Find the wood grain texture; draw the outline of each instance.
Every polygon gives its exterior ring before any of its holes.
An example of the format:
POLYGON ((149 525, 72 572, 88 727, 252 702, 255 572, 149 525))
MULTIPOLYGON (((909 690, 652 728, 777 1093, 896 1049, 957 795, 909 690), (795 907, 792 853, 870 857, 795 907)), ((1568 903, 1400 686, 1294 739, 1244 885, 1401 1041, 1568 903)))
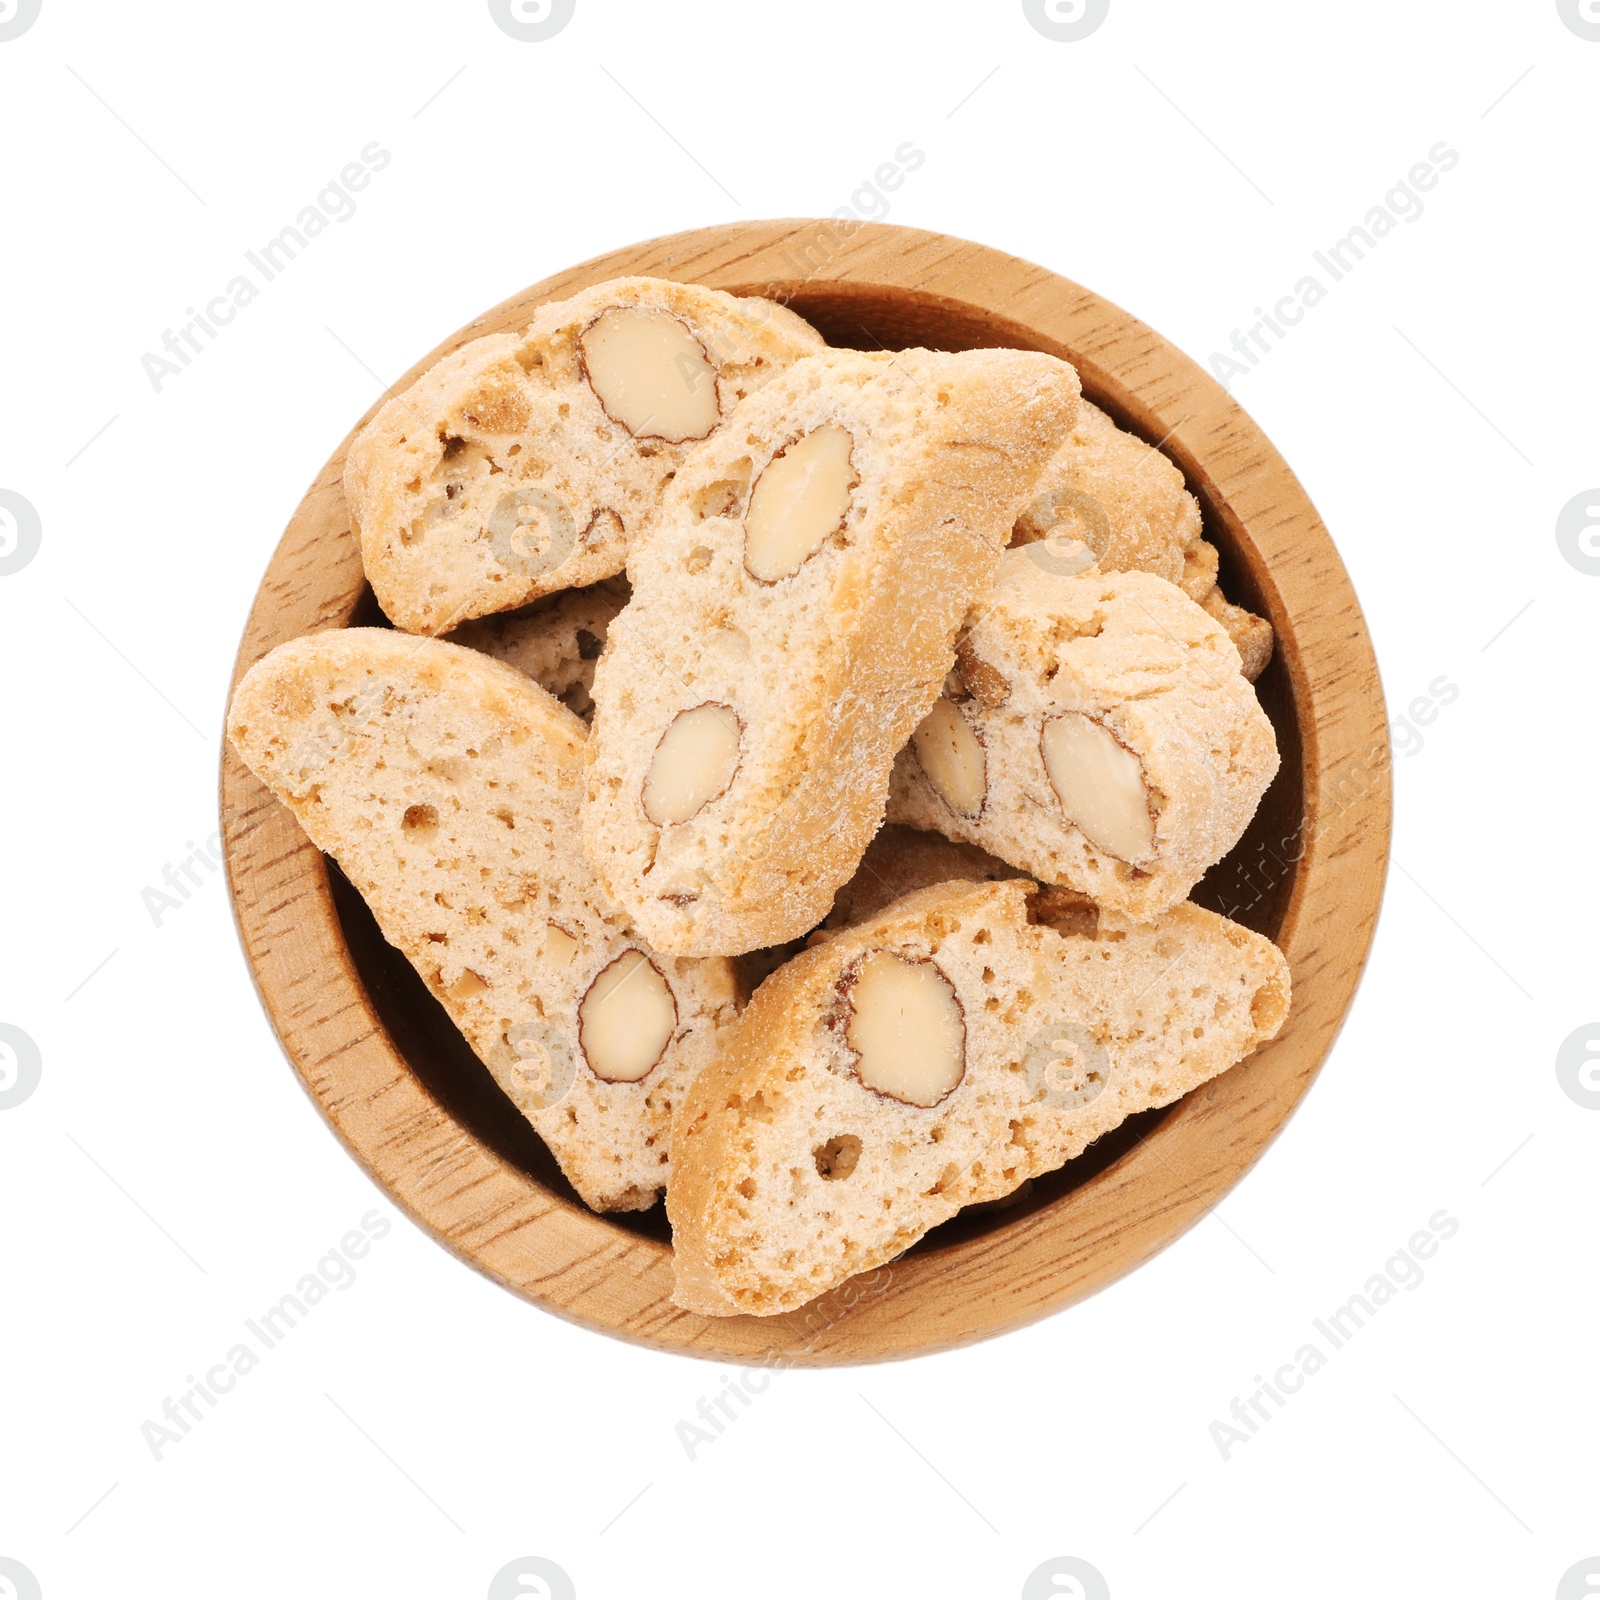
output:
MULTIPOLYGON (((613 276, 643 273, 784 298, 833 342, 869 348, 1012 346, 1052 351, 1077 365, 1087 395, 1176 460, 1202 503, 1229 597, 1271 617, 1278 651, 1257 688, 1278 732, 1284 765, 1247 837, 1194 896, 1274 936, 1293 966, 1294 1010, 1279 1040, 1170 1109, 1136 1119, 1007 1210, 957 1218, 898 1261, 782 1318, 702 1319, 672 1307, 670 1255, 660 1211, 620 1221, 590 1214, 397 952, 383 943, 359 899, 226 746, 221 761, 221 815, 235 915, 263 1003, 303 1084, 346 1146, 393 1199, 447 1248, 515 1293, 588 1327, 665 1349, 724 1360, 827 1364, 894 1358, 948 1348, 1007 1330, 1073 1303, 1139 1265, 1199 1220, 1249 1169, 1298 1103, 1341 1027, 1369 950, 1387 866, 1390 821, 1389 750, 1381 688, 1361 611, 1333 544, 1292 472, 1224 389, 1157 334, 1087 290, 1025 261, 941 235, 884 225, 784 220, 704 229, 624 248, 543 281, 481 316, 421 360, 395 387, 473 337, 524 326, 536 305, 613 276)), ((340 488, 347 437, 311 486, 274 555, 245 628, 234 679, 281 641, 376 618, 340 488)))

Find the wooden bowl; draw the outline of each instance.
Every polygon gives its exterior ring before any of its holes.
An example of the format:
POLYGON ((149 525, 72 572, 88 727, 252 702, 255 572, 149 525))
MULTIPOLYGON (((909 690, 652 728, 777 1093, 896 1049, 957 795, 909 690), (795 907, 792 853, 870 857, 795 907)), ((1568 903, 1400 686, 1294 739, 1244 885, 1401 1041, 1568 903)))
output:
MULTIPOLYGON (((334 867, 225 745, 220 814, 241 940, 266 1009, 303 1083, 344 1144, 401 1208, 445 1246, 516 1294, 585 1326, 660 1348, 725 1360, 828 1364, 892 1358, 951 1347, 1016 1327, 1079 1300, 1138 1265, 1187 1230, 1237 1182, 1281 1127, 1333 1045, 1370 947, 1386 867, 1390 826, 1389 751, 1379 677, 1359 606, 1329 535, 1288 467, 1226 391, 1160 336, 1081 286, 998 251, 931 233, 885 225, 781 220, 696 230, 621 249, 541 282, 486 313, 423 358, 400 385, 473 337, 524 327, 537 305, 617 275, 648 274, 782 298, 834 343, 865 348, 1009 346, 1053 352, 1077 366, 1087 395, 1179 464, 1202 505, 1229 597, 1271 617, 1278 649, 1258 688, 1282 749, 1282 768, 1243 841, 1194 896, 1275 938, 1293 966, 1294 1011, 1278 1040, 1171 1108, 1137 1117, 1010 1207, 955 1217, 898 1261, 784 1317, 707 1319, 675 1309, 664 1211, 602 1218, 580 1204, 547 1152, 334 867)), ((312 631, 382 621, 365 583, 341 488, 347 437, 306 494, 273 557, 244 630, 234 679, 277 644, 312 631)))

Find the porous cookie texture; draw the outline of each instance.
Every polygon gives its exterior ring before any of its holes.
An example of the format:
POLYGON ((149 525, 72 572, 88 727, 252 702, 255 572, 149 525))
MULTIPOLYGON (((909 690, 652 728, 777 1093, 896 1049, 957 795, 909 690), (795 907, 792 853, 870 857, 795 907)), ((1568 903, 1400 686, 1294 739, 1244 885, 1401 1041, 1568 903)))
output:
POLYGON ((546 597, 525 609, 476 620, 453 631, 447 641, 488 654, 526 674, 586 722, 592 717, 591 689, 595 667, 611 622, 630 596, 626 579, 619 576, 591 586, 546 597))
POLYGON ((383 935, 406 955, 501 1086, 546 1142, 582 1199, 599 1211, 648 1208, 668 1178, 671 1115, 736 1013, 737 991, 731 962, 663 957, 642 941, 626 916, 600 892, 582 856, 578 819, 586 734, 579 719, 524 675, 477 652, 381 628, 324 632, 284 644, 255 665, 238 685, 230 711, 228 735, 244 762, 293 812, 312 842, 335 859, 372 910, 383 935))
POLYGON ((896 761, 888 806, 889 820, 947 833, 1130 917, 1152 917, 1183 900, 1205 871, 1239 841, 1279 764, 1273 728, 1240 670, 1238 653, 1219 624, 1167 580, 1142 572, 1061 575, 1039 567, 1025 548, 1006 551, 993 590, 957 643, 957 667, 942 696, 896 761))
POLYGON ((1091 402, 1083 401, 1077 419, 1041 475, 1034 497, 1016 521, 1013 544, 1051 540, 1052 567, 1065 571, 1073 559, 1095 559, 1102 571, 1146 571, 1176 584, 1225 628, 1240 654, 1244 675, 1254 682, 1271 658, 1274 634, 1268 621, 1226 601, 1217 584, 1218 552, 1202 535, 1201 511, 1178 469, 1166 456, 1116 424, 1091 402))
POLYGON ((819 923, 881 820, 892 759, 938 695, 963 615, 986 590, 1016 514, 1077 404, 1076 372, 1050 355, 997 350, 944 354, 915 350, 890 354, 832 351, 789 366, 687 460, 670 488, 656 532, 629 555, 633 599, 613 624, 597 672, 584 843, 598 876, 656 947, 681 953, 741 953, 796 937, 819 923))
POLYGON ((963 1207, 995 1200, 1071 1159, 1131 1114, 1169 1103, 1235 1064, 1279 1031, 1289 1009, 1288 963, 1267 939, 1188 903, 1143 926, 1103 915, 1092 933, 1065 933, 1028 919, 1029 882, 983 884, 951 883, 919 891, 791 961, 762 986, 729 1036, 719 1060, 694 1083, 674 1123, 675 1172, 667 1203, 674 1238, 675 1304, 706 1315, 769 1315, 791 1310, 848 1278, 886 1263, 963 1207))
POLYGON ((716 431, 735 407, 793 361, 823 347, 820 335, 782 305, 691 285, 635 276, 606 282, 540 308, 525 331, 482 336, 447 356, 380 409, 350 446, 343 483, 367 578, 385 615, 406 631, 438 635, 460 621, 516 607, 550 592, 594 583, 622 571, 630 543, 648 532, 667 486, 690 448, 716 431))

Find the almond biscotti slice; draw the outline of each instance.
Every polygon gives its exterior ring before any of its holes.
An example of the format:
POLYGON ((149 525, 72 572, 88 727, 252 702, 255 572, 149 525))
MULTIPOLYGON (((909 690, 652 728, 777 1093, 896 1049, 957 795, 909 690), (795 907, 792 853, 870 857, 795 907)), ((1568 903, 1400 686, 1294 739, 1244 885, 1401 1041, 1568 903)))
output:
POLYGON ((1268 939, 1188 903, 1143 927, 1103 917, 1095 933, 1065 933, 1028 920, 1029 882, 983 884, 949 883, 918 892, 789 962, 755 994, 717 1060, 693 1085, 674 1123, 674 1174, 667 1201, 674 1239, 675 1303, 705 1315, 769 1315, 790 1310, 854 1275, 890 1260, 965 1206, 991 1201, 1060 1166, 1135 1112, 1167 1104, 1235 1064, 1278 1032, 1289 1010, 1288 964, 1268 939))
POLYGON ((284 644, 254 666, 239 684, 230 710, 229 737, 244 761, 294 813, 313 842, 336 860, 371 908, 383 935, 408 957, 500 1085, 542 1136, 583 1200, 598 1210, 645 1209, 669 1176, 670 1115, 736 1012, 733 966, 723 960, 676 960, 656 954, 598 889, 582 857, 578 826, 585 734, 576 716, 517 671, 474 651, 381 629, 328 631, 284 644))
POLYGON ((1122 429, 1093 404, 1083 400, 1077 420, 1042 473, 1034 498, 1017 520, 1013 544, 1052 540, 1061 552, 1053 560, 1057 570, 1068 571, 1075 555, 1080 569, 1093 557, 1103 571, 1148 571, 1177 584, 1224 627, 1240 653, 1244 674, 1253 682, 1269 662, 1274 644, 1270 623, 1226 601, 1217 584, 1217 549, 1202 537, 1201 511, 1177 467, 1163 454, 1122 429))
POLYGON ((689 449, 715 432, 738 403, 795 360, 824 347, 820 335, 783 306, 693 285, 637 276, 609 281, 540 308, 525 331, 477 338, 442 360, 379 410, 350 447, 343 482, 367 577, 385 614, 406 631, 437 634, 460 621, 519 606, 546 593, 596 582, 623 570, 629 544, 649 530, 666 487, 689 449))
POLYGON ((1173 584, 1143 572, 1062 575, 1034 563, 1031 546, 1004 552, 994 590, 957 643, 957 671, 895 765, 888 810, 890 820, 968 840, 1048 883, 1069 886, 1107 908, 1138 918, 1154 916, 1183 900, 1205 871, 1238 843, 1279 764, 1274 732, 1223 628, 1173 584))
POLYGON ((592 717, 591 689, 595 667, 611 622, 630 597, 626 579, 620 576, 580 589, 569 590, 546 597, 525 610, 473 620, 452 631, 446 641, 479 651, 522 671, 586 722, 592 717))
POLYGON ((837 350, 794 364, 750 400, 677 474, 655 532, 629 555, 633 600, 614 622, 594 680, 595 714, 583 839, 596 874, 660 950, 737 954, 804 934, 822 918, 881 820, 892 758, 929 708, 951 663, 954 636, 967 609, 987 591, 1000 549, 1043 461, 1077 406, 1077 373, 1051 355, 1008 351, 863 353, 837 350))

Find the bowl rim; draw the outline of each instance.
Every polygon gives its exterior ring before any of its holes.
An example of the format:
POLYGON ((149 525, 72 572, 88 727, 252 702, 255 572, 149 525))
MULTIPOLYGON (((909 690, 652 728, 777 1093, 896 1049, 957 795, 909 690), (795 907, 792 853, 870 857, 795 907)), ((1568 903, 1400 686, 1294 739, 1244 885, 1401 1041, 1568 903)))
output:
POLYGON ((957 1347, 1022 1326, 1084 1298, 1132 1270, 1194 1226, 1246 1173, 1290 1117, 1334 1044, 1369 956, 1387 869, 1391 814, 1389 741, 1381 681, 1358 601, 1329 534, 1288 466, 1230 394, 1180 350, 1110 302, 1040 266, 972 242, 889 224, 787 219, 700 228, 616 249, 533 284, 459 328, 380 396, 330 457, 296 510, 271 559, 245 625, 231 682, 284 639, 349 624, 365 585, 341 489, 345 451, 377 407, 467 340, 527 325, 534 307, 605 279, 643 273, 741 293, 881 302, 886 296, 1025 334, 1029 346, 1070 357, 1090 392, 1174 458, 1249 571, 1273 623, 1301 737, 1304 820, 1283 845, 1294 880, 1277 938, 1293 972, 1294 1008, 1279 1038, 1171 1107, 1149 1134, 1070 1193, 987 1234, 889 1263, 782 1317, 701 1318, 671 1305, 670 1249, 555 1194, 478 1140, 425 1091, 381 1021, 345 941, 322 856, 223 739, 219 779, 222 833, 236 926, 261 1002, 304 1088, 351 1155, 410 1218, 459 1258, 522 1298, 580 1325, 654 1348, 726 1362, 824 1366, 900 1358, 957 1347))

